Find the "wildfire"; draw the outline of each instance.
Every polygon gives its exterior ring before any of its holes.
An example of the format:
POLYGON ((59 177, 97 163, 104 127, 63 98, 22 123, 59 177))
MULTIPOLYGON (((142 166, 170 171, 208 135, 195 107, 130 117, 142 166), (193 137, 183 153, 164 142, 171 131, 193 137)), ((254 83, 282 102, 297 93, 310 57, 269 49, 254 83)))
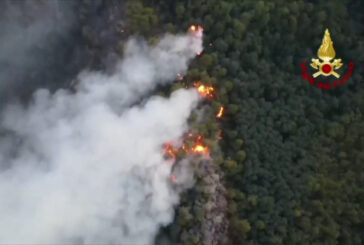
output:
POLYGON ((197 146, 196 144, 192 150, 194 151, 192 152, 199 153, 206 155, 209 153, 209 149, 206 147, 200 144, 197 144, 197 146))
MULTIPOLYGON (((203 30, 202 26, 196 25, 191 25, 188 31, 190 35, 190 42, 196 44, 201 45, 199 44, 202 40, 203 34, 203 30)), ((196 51, 196 55, 200 56, 202 55, 202 51, 196 51)))
POLYGON ((204 30, 202 26, 196 25, 191 25, 189 29, 189 32, 195 36, 198 37, 202 37, 203 33, 204 30))
POLYGON ((165 144, 164 150, 164 154, 170 158, 175 159, 176 159, 176 155, 178 151, 178 149, 175 149, 171 144, 167 143, 168 144, 165 144))
MULTIPOLYGON (((184 139, 181 144, 177 146, 170 143, 164 144, 164 154, 167 159, 172 159, 174 165, 178 161, 187 154, 187 155, 207 157, 209 158, 210 151, 209 147, 205 145, 204 139, 203 135, 200 135, 190 132, 184 135, 184 139)), ((188 30, 190 42, 193 44, 196 43, 200 45, 203 35, 204 30, 202 26, 196 25, 191 25, 188 30)), ((210 99, 214 98, 215 89, 213 86, 209 86, 198 81, 193 84, 193 85, 197 90, 200 96, 210 99)), ((181 73, 176 73, 177 78, 184 87, 188 87, 190 86, 183 81, 184 77, 181 73)), ((225 109, 222 105, 216 115, 216 118, 222 118, 224 115, 225 109)), ((176 175, 171 172, 169 178, 172 183, 178 183, 176 175)), ((218 140, 222 140, 222 132, 223 131, 219 130, 218 140)), ((201 56, 203 51, 199 51, 200 47, 198 50, 193 49, 197 52, 197 56, 201 56)), ((215 46, 213 42, 207 44, 211 47, 215 46)))
POLYGON ((198 25, 191 25, 189 29, 191 33, 192 32, 203 32, 203 27, 198 25))
POLYGON ((189 133, 188 136, 190 138, 194 138, 194 143, 193 147, 189 148, 188 148, 185 143, 182 147, 182 148, 184 151, 190 154, 199 153, 204 155, 208 155, 209 153, 209 148, 203 145, 203 136, 201 135, 197 135, 197 136, 191 133, 189 133))
MULTIPOLYGON (((166 143, 164 146, 164 153, 167 157, 172 159, 174 164, 177 158, 177 154, 182 151, 190 155, 200 155, 209 156, 210 150, 208 147, 203 144, 203 136, 201 135, 197 135, 192 133, 188 133, 181 147, 177 148, 173 147, 171 143, 166 143), (192 147, 191 144, 186 142, 191 140, 193 143, 192 147)), ((171 173, 170 176, 170 181, 173 183, 178 183, 178 181, 175 175, 171 173)))
POLYGON ((196 135, 192 133, 189 133, 181 147, 177 148, 173 147, 170 143, 166 143, 164 146, 164 153, 167 158, 171 158, 175 161, 177 157, 177 154, 182 151, 186 152, 188 154, 199 154, 208 155, 210 151, 208 147, 203 144, 203 136, 201 135, 196 135), (187 144, 186 140, 194 142, 192 146, 189 144, 187 144))
POLYGON ((214 88, 212 86, 208 86, 200 83, 198 82, 197 81, 194 85, 197 89, 200 95, 207 98, 213 98, 213 96, 214 88))
POLYGON ((223 116, 224 111, 224 107, 220 107, 219 111, 216 116, 216 118, 222 118, 223 116))

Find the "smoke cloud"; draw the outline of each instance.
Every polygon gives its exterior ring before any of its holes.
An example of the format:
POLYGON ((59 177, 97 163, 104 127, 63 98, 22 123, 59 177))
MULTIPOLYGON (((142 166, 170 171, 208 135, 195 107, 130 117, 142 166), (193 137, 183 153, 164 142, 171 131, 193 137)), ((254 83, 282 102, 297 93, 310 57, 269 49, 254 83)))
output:
MULTIPOLYGON (((70 42, 75 41, 70 36, 70 30, 75 26, 73 6, 73 1, 8 1, 0 1, 0 28, 1 32, 0 45, 0 102, 6 101, 11 96, 21 96, 33 90, 35 84, 44 86, 45 81, 37 81, 48 77, 52 77, 55 72, 54 68, 58 68, 62 67, 62 72, 70 70, 66 64, 61 65, 57 61, 66 58, 68 53, 72 53, 70 42)), ((52 82, 57 84, 56 78, 52 82)), ((48 86, 51 86, 48 81, 48 86)))
POLYGON ((181 36, 165 35, 155 47, 149 47, 143 42, 131 40, 127 44, 124 58, 117 66, 116 73, 109 75, 98 72, 84 71, 78 77, 76 91, 58 90, 53 94, 42 88, 35 92, 32 103, 26 107, 19 104, 8 105, 2 114, 0 136, 0 244, 151 244, 160 226, 170 223, 173 218, 173 208, 178 202, 178 194, 171 186, 169 179, 172 165, 163 158, 162 144, 172 139, 177 139, 188 130, 187 120, 191 111, 198 104, 198 95, 196 90, 177 90, 168 98, 148 95, 157 85, 167 83, 174 79, 177 73, 185 73, 189 60, 202 50, 202 37, 190 34, 181 36))

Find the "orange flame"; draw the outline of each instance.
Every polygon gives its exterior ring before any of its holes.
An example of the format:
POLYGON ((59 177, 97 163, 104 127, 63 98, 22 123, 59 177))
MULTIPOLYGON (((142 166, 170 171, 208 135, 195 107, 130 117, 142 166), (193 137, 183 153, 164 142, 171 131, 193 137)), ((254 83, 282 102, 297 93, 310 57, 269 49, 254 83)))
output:
POLYGON ((217 113, 216 118, 222 118, 224 111, 224 107, 220 107, 218 114, 217 113))
POLYGON ((195 142, 195 145, 192 150, 195 153, 200 153, 205 155, 209 154, 209 148, 203 145, 203 137, 202 135, 198 135, 195 142))
POLYGON ((189 132, 188 137, 193 138, 191 137, 195 138, 195 142, 193 147, 189 148, 185 145, 187 144, 183 144, 182 148, 186 153, 191 154, 198 153, 206 155, 210 154, 209 153, 209 148, 203 145, 203 136, 201 135, 197 135, 197 136, 189 132))
POLYGON ((186 153, 191 155, 194 154, 201 154, 207 156, 209 155, 210 151, 208 147, 203 144, 203 136, 201 135, 196 135, 192 133, 189 133, 186 137, 194 141, 193 146, 189 146, 186 142, 182 144, 182 146, 178 148, 174 148, 171 143, 166 143, 164 146, 164 155, 175 162, 177 158, 177 154, 182 151, 186 152, 186 153))
MULTIPOLYGON (((189 29, 189 33, 192 34, 193 39, 194 38, 198 38, 198 39, 202 38, 203 34, 203 27, 198 25, 191 25, 189 29)), ((199 57, 200 56, 202 55, 202 51, 200 51, 196 53, 199 57)))
POLYGON ((207 98, 213 98, 213 96, 214 88, 212 86, 208 86, 200 83, 198 82, 197 81, 194 85, 197 89, 200 95, 207 98))
POLYGON ((197 144, 193 147, 192 151, 195 153, 200 153, 206 155, 210 152, 209 151, 208 147, 204 146, 201 144, 197 144))
POLYGON ((196 32, 201 31, 202 32, 204 30, 202 26, 198 25, 191 25, 189 29, 191 32, 196 32))
POLYGON ((173 146, 171 144, 167 143, 166 145, 165 143, 164 154, 166 155, 173 159, 176 159, 176 154, 178 151, 177 149, 173 148, 173 146))
POLYGON ((194 34, 197 35, 201 35, 204 30, 202 26, 198 25, 191 25, 189 29, 189 32, 194 34))

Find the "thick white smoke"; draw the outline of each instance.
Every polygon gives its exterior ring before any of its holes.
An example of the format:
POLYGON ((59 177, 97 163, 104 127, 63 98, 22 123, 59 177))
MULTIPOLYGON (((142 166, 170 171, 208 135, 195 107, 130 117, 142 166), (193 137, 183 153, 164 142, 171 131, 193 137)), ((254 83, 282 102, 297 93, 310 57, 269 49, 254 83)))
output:
MULTIPOLYGON (((5 101, 4 97, 9 98, 10 94, 16 94, 15 89, 21 89, 25 90, 30 88, 29 84, 29 80, 37 76, 38 72, 46 67, 52 69, 56 62, 50 61, 49 57, 58 55, 67 52, 60 46, 70 44, 63 42, 67 38, 72 28, 76 16, 73 10, 74 1, 8 1, 0 1, 0 28, 1 32, 0 37, 0 101, 5 101)), ((42 73, 49 76, 49 71, 42 73)))
POLYGON ((51 95, 47 90, 38 90, 34 95, 34 102, 25 108, 20 105, 10 105, 2 115, 1 127, 4 132, 0 136, 0 244, 151 244, 160 226, 171 222, 173 215, 173 207, 178 201, 178 194, 170 188, 169 174, 172 166, 164 160, 162 146, 166 141, 180 137, 187 129, 186 119, 199 100, 196 90, 178 90, 168 98, 157 97, 145 98, 146 94, 152 90, 158 83, 165 83, 174 79, 177 73, 186 73, 188 61, 203 49, 201 38, 193 35, 179 36, 166 35, 156 47, 151 48, 135 41, 130 41, 126 48, 125 58, 118 66, 118 71, 112 75, 84 71, 79 77, 79 81, 75 94, 62 89, 51 95), (142 100, 144 104, 134 105, 142 100))

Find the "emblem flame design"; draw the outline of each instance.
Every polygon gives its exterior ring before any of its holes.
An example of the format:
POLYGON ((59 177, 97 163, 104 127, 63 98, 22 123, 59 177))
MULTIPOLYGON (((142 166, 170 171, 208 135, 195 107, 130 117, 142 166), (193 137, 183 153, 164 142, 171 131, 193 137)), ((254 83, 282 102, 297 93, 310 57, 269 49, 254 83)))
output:
POLYGON ((325 32, 324 37, 322 41, 322 43, 319 49, 317 54, 319 58, 325 61, 329 61, 334 58, 336 54, 334 49, 333 47, 333 43, 330 36, 328 29, 326 29, 325 32))
POLYGON ((312 63, 310 64, 314 69, 318 69, 319 71, 313 74, 313 77, 316 77, 320 75, 328 76, 332 75, 339 79, 340 76, 341 75, 334 71, 335 70, 339 69, 343 64, 341 63, 341 59, 334 59, 333 63, 331 61, 335 56, 336 55, 330 35, 330 34, 327 28, 325 32, 322 42, 322 43, 318 51, 318 57, 324 62, 322 62, 318 59, 312 59, 312 63))

